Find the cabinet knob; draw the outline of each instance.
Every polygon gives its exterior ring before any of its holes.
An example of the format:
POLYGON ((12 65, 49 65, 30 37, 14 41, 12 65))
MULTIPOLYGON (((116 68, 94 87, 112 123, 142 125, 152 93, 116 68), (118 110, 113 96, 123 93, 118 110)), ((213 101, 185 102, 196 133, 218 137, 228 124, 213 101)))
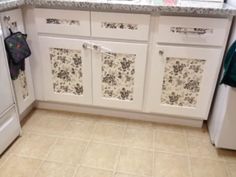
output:
POLYGON ((163 55, 164 53, 164 51, 163 50, 159 50, 159 55, 163 55))
POLYGON ((87 43, 83 43, 82 47, 85 49, 88 49, 88 44, 87 43))

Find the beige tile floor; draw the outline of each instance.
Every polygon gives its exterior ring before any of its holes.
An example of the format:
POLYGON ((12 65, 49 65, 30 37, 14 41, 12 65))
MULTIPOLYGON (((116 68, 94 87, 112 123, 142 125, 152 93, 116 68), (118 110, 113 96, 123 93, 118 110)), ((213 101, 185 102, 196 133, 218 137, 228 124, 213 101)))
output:
POLYGON ((27 120, 23 126, 23 133, 0 158, 0 177, 236 177, 236 151, 218 150, 211 145, 206 127, 201 128, 203 129, 160 124, 98 116, 68 113, 55 111, 35 110, 28 116, 27 120))

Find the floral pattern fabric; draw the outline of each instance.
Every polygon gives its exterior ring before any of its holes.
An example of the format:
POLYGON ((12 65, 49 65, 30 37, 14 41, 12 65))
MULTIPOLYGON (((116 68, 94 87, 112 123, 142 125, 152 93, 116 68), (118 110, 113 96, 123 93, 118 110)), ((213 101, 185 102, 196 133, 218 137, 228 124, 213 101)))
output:
POLYGON ((50 54, 51 66, 53 81, 53 86, 54 92, 59 93, 78 95, 83 95, 83 85, 82 76, 83 78, 82 69, 82 62, 81 51, 77 50, 68 49, 56 48, 50 48, 49 50, 50 54))
POLYGON ((18 78, 18 79, 20 83, 20 91, 22 95, 23 100, 25 100, 29 95, 26 76, 25 73, 25 71, 20 71, 18 78))
POLYGON ((58 24, 73 25, 80 25, 80 21, 76 20, 62 19, 51 18, 47 18, 46 21, 47 24, 58 24))
POLYGON ((104 54, 102 56, 102 91, 103 97, 109 98, 113 98, 121 100, 125 100, 132 101, 134 98, 134 84, 135 64, 135 60, 136 56, 137 55, 133 54, 110 53, 108 54, 110 55, 104 54))
POLYGON ((167 58, 165 68, 163 81, 162 88, 161 103, 164 104, 174 105, 178 106, 195 107, 196 105, 200 90, 200 85, 203 75, 205 60, 197 59, 172 58, 167 58))
POLYGON ((119 23, 111 22, 102 22, 101 25, 103 28, 118 29, 125 29, 134 30, 138 30, 138 25, 136 24, 119 23))

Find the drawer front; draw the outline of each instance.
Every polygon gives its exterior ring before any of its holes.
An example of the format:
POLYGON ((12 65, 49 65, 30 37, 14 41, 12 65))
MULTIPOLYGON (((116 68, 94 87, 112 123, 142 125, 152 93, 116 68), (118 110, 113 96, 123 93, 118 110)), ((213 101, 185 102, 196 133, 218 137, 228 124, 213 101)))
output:
POLYGON ((112 13, 94 12, 91 13, 92 25, 92 36, 97 37, 112 38, 121 39, 142 40, 148 40, 150 17, 149 15, 137 14, 112 13))
POLYGON ((36 9, 35 12, 35 18, 38 32, 45 33, 64 34, 69 35, 90 36, 90 13, 87 11, 82 11, 66 10, 62 10, 42 9, 36 9))
POLYGON ((157 37, 157 41, 160 43, 172 43, 187 44, 204 45, 219 46, 223 46, 225 39, 225 38, 227 31, 228 20, 223 18, 208 18, 186 17, 179 17, 161 16, 159 19, 158 33, 157 37))

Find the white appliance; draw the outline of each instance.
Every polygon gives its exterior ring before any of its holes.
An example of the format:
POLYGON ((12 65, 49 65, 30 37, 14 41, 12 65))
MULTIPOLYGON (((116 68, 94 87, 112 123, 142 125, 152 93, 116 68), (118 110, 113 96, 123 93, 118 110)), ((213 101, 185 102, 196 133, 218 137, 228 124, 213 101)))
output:
MULTIPOLYGON (((208 120, 208 125, 210 136, 212 142, 216 147, 221 148, 232 149, 236 150, 236 88, 233 88, 229 86, 223 84, 218 86, 218 88, 215 99, 213 107, 211 112, 209 122, 208 120)), ((234 19, 234 22, 229 44, 232 44, 236 39, 236 22, 234 19)), ((236 7, 236 3, 235 0, 230 0, 232 1, 227 1, 232 4, 230 5, 235 5, 236 7)))
POLYGON ((0 154, 5 150, 20 133, 21 130, 20 126, 19 119, 16 109, 13 92, 11 82, 9 75, 9 73, 6 56, 4 51, 4 47, 3 38, 1 27, 0 28, 0 154))

